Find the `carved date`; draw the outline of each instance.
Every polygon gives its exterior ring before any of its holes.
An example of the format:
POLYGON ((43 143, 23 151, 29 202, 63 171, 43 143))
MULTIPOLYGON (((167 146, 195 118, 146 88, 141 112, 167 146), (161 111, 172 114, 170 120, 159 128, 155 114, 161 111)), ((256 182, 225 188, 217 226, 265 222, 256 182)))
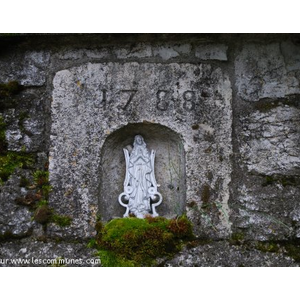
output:
MULTIPOLYGON (((160 111, 168 111, 171 102, 178 105, 182 105, 182 108, 187 111, 191 111, 195 110, 196 106, 196 101, 197 99, 196 92, 192 90, 187 90, 183 92, 181 96, 179 96, 177 100, 172 97, 173 93, 173 90, 160 89, 155 93, 156 97, 156 109, 160 111)), ((136 94, 138 93, 138 90, 132 89, 126 89, 117 91, 118 98, 118 102, 122 102, 122 105, 117 106, 123 110, 127 110, 131 106, 136 94)), ((108 101, 108 89, 101 89, 102 94, 102 98, 101 103, 103 109, 106 110, 108 101)))
MULTIPOLYGON (((170 100, 171 101, 175 102, 175 101, 172 97, 173 91, 171 90, 159 90, 156 94, 157 101, 156 104, 156 108, 161 111, 166 111, 169 107, 170 100)), ((191 111, 195 109, 196 103, 196 95, 195 91, 189 90, 188 90, 183 93, 182 97, 183 103, 183 108, 187 111, 191 111)))

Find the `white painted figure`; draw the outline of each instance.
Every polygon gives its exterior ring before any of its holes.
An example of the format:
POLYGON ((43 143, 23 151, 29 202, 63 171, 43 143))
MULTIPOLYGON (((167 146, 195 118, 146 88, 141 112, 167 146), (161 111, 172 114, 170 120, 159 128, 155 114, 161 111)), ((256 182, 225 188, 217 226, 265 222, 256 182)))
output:
POLYGON ((130 213, 134 214, 137 218, 144 218, 146 214, 155 217, 159 215, 156 211, 156 207, 162 203, 162 196, 157 190, 158 185, 157 185, 154 172, 154 166, 155 152, 153 149, 150 154, 146 147, 146 143, 141 135, 136 135, 134 139, 133 150, 132 148, 131 154, 127 149, 123 148, 126 164, 126 173, 124 183, 124 192, 119 195, 118 200, 121 205, 127 209, 123 217, 128 217, 130 213), (127 204, 123 201, 129 202, 127 204))

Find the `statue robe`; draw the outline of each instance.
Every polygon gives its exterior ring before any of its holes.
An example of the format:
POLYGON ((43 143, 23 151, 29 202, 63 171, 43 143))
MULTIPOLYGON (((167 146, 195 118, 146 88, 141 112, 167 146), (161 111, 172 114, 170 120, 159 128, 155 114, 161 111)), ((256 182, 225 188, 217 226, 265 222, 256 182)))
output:
POLYGON ((130 211, 136 214, 145 214, 150 213, 150 198, 148 194, 148 190, 151 185, 151 179, 150 174, 152 171, 151 165, 150 156, 147 150, 141 147, 137 147, 136 151, 131 154, 129 162, 129 167, 128 169, 130 178, 129 180, 130 186, 134 189, 130 195, 129 204, 130 211))

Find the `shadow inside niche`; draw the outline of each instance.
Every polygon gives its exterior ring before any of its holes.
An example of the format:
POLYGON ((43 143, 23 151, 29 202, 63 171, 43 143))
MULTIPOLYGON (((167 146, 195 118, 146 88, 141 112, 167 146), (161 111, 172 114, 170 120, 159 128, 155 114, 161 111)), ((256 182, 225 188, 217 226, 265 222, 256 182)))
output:
POLYGON ((126 166, 123 150, 127 145, 133 147, 134 137, 139 134, 142 135, 149 151, 156 150, 155 163, 155 175, 157 183, 159 185, 158 191, 162 194, 163 200, 161 205, 156 208, 159 215, 169 218, 174 216, 183 214, 185 210, 186 192, 185 167, 185 155, 182 140, 179 134, 170 129, 165 126, 158 124, 151 124, 137 123, 135 124, 129 124, 115 131, 108 136, 101 150, 101 161, 99 170, 100 174, 99 199, 99 213, 103 221, 107 221, 114 217, 122 217, 125 212, 125 208, 120 205, 118 201, 119 194, 123 192, 126 166))

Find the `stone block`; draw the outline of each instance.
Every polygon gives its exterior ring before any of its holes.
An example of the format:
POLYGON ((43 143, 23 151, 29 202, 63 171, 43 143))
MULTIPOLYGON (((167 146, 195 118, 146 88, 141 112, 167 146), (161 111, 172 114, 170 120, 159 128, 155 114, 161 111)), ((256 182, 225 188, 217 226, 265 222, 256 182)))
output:
POLYGON ((131 47, 121 48, 123 47, 116 47, 113 51, 113 52, 116 56, 118 59, 137 58, 147 58, 152 56, 152 50, 150 45, 142 44, 138 44, 131 47))
POLYGON ((12 175, 5 184, 1 185, 0 202, 0 208, 1 212, 0 217, 0 236, 11 238, 16 237, 18 238, 30 235, 33 229, 34 223, 32 220, 32 215, 30 211, 26 207, 18 205, 15 201, 16 198, 23 196, 22 191, 19 186, 19 179, 17 175, 12 175))
POLYGON ((99 59, 111 57, 112 54, 110 52, 107 48, 101 48, 97 49, 84 49, 72 50, 74 49, 69 50, 65 50, 57 53, 57 57, 61 60, 64 60, 75 61, 88 58, 91 59, 99 59))
MULTIPOLYGON (((125 165, 122 148, 133 143, 134 134, 142 133, 150 149, 157 150, 156 175, 165 203, 157 210, 160 215, 169 217, 185 212, 185 202, 191 203, 187 213, 195 223, 199 222, 199 215, 203 217, 202 226, 196 226, 196 231, 207 234, 211 233, 226 237, 230 231, 229 213, 228 206, 231 165, 230 157, 232 153, 231 138, 232 113, 231 108, 231 86, 228 76, 219 68, 208 65, 140 63, 101 63, 87 64, 58 72, 54 79, 50 157, 50 180, 53 190, 49 203, 61 214, 71 215, 74 219, 69 234, 86 237, 93 233, 96 215, 100 214, 103 220, 108 220, 113 217, 122 217, 122 208, 118 207, 117 198, 122 191, 125 172, 125 165)), ((61 234, 53 227, 51 234, 61 234)))
POLYGON ((240 118, 242 128, 240 132, 240 148, 241 158, 243 162, 247 167, 248 171, 263 175, 282 174, 299 175, 300 163, 300 145, 299 141, 300 135, 300 111, 298 108, 282 104, 267 111, 257 111, 246 116, 240 118))
POLYGON ((268 253, 247 247, 230 245, 228 242, 220 241, 218 242, 214 242, 210 244, 198 246, 191 249, 185 249, 170 260, 163 263, 162 265, 168 267, 289 267, 296 267, 300 265, 295 260, 281 253, 268 253))
POLYGON ((243 232, 244 236, 248 239, 265 241, 270 240, 283 240, 295 238, 297 229, 300 225, 297 218, 300 179, 299 139, 300 135, 299 127, 300 123, 297 97, 278 100, 261 100, 253 106, 257 110, 252 110, 239 117, 238 130, 239 153, 238 162, 242 172, 236 194, 230 206, 232 210, 231 216, 234 226, 243 232))
POLYGON ((11 151, 22 151, 31 152, 48 151, 45 148, 45 142, 47 138, 45 135, 46 122, 48 121, 45 115, 45 108, 46 104, 43 102, 45 95, 39 92, 27 90, 14 97, 18 105, 14 108, 9 109, 2 115, 6 126, 6 130, 5 132, 7 145, 7 149, 11 151))
POLYGON ((274 43, 265 45, 257 44, 251 44, 245 45, 236 58, 235 63, 236 85, 239 97, 246 101, 258 101, 263 98, 270 98, 274 99, 283 97, 294 94, 299 94, 300 90, 299 83, 299 63, 295 64, 293 60, 298 58, 297 57, 289 58, 288 48, 290 44, 283 43, 284 55, 279 43, 274 43))
POLYGON ((27 51, 24 53, 17 53, 6 56, 0 61, 0 82, 16 81, 20 84, 24 86, 43 86, 46 81, 46 74, 48 66, 50 59, 50 51, 27 51))
POLYGON ((228 46, 223 44, 213 44, 209 45, 205 44, 206 45, 200 45, 195 48, 195 56, 200 59, 203 60, 212 60, 227 61, 227 52, 228 46))
POLYGON ((164 45, 152 46, 153 54, 154 57, 158 57, 164 60, 169 60, 169 59, 184 55, 187 55, 191 53, 191 48, 192 48, 190 44, 179 44, 177 45, 164 45))

